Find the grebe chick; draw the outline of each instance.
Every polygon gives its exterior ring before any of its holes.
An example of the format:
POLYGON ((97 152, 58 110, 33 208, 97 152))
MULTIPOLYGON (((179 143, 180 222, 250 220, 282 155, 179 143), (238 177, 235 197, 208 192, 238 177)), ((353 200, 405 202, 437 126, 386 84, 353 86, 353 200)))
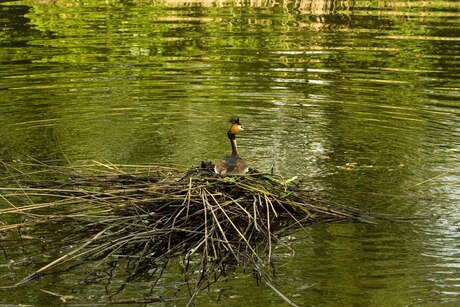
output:
POLYGON ((224 176, 228 174, 244 174, 248 172, 249 168, 242 158, 239 156, 237 146, 236 139, 236 135, 239 131, 244 129, 239 122, 239 118, 231 119, 231 126, 227 134, 227 135, 230 140, 232 151, 231 155, 227 156, 220 160, 215 164, 214 169, 215 173, 219 175, 224 176))

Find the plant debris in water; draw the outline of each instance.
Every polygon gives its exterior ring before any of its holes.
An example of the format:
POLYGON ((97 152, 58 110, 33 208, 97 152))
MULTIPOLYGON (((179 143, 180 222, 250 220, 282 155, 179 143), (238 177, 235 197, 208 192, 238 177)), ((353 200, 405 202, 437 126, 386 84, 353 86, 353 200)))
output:
POLYGON ((41 225, 60 225, 74 229, 66 242, 60 243, 65 249, 46 264, 14 285, 20 286, 56 268, 73 262, 95 260, 101 263, 109 263, 122 259, 128 259, 134 268, 127 282, 146 276, 160 263, 177 256, 183 261, 185 280, 189 282, 190 300, 203 289, 222 277, 229 266, 252 266, 257 278, 263 281, 289 303, 294 304, 270 283, 270 269, 273 245, 277 243, 281 234, 286 234, 290 230, 302 228, 309 223, 355 219, 362 220, 363 212, 334 204, 321 197, 317 192, 303 188, 294 178, 288 179, 273 175, 254 172, 243 176, 220 177, 213 174, 211 164, 203 163, 200 167, 187 171, 179 168, 156 165, 119 165, 95 163, 78 166, 55 166, 39 163, 1 162, 3 166, 0 193, 0 216, 6 217, 0 225, 0 231, 6 239, 18 236, 40 245, 47 240, 53 240, 53 236, 41 236, 39 241, 30 240, 38 237, 41 225))

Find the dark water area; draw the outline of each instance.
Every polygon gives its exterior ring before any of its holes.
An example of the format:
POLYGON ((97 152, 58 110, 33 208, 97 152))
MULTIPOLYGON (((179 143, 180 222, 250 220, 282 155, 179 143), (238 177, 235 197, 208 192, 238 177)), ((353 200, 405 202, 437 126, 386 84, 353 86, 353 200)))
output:
MULTIPOLYGON (((262 171, 273 170, 287 177, 298 176, 339 203, 392 216, 435 216, 439 218, 398 223, 384 222, 377 224, 342 223, 314 225, 285 239, 291 249, 280 246, 275 250, 274 259, 277 274, 273 281, 280 291, 300 306, 357 306, 456 305, 460 303, 460 1, 328 1, 52 1, 0 1, 0 159, 30 159, 63 164, 94 160, 128 164, 166 163, 193 166, 204 160, 215 161, 230 151, 226 133, 230 116, 239 116, 246 129, 237 136, 240 153, 251 166, 262 171)), ((85 270, 66 277, 50 276, 16 289, 0 289, 0 304, 60 304, 59 298, 49 292, 72 296, 71 303, 92 303, 106 300, 105 285, 86 287, 80 283, 85 270)), ((257 284, 250 272, 238 272, 223 288, 204 292, 197 299, 197 305, 256 306, 284 303, 270 288, 257 284)), ((34 268, 11 268, 10 257, 0 256, 0 286, 8 286, 34 268)), ((149 290, 149 283, 139 281, 126 288, 116 299, 130 298, 149 290)), ((165 282, 178 282, 179 270, 165 274, 165 282)), ((188 300, 170 303, 184 305, 188 300)))

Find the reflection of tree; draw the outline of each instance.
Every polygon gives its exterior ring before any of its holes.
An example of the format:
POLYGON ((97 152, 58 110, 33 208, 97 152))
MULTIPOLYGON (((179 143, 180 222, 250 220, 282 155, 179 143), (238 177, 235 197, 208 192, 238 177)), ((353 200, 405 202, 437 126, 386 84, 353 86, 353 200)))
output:
POLYGON ((22 38, 29 36, 31 31, 28 25, 28 19, 23 16, 30 11, 30 7, 26 6, 7 6, 0 9, 1 30, 0 33, 0 46, 3 46, 0 49, 0 58, 5 62, 8 58, 9 52, 5 52, 5 47, 22 47, 28 41, 22 38))
MULTIPOLYGON (((138 135, 139 131, 110 113, 115 108, 130 107, 125 112, 143 120, 149 117, 137 114, 135 110, 149 110, 148 101, 166 115, 164 119, 174 118, 174 122, 191 121, 198 116, 220 116, 224 118, 248 105, 264 108, 276 104, 280 119, 292 111, 292 106, 314 104, 318 108, 313 121, 329 128, 304 127, 300 130, 315 131, 316 146, 321 152, 338 150, 349 144, 364 131, 359 128, 375 121, 388 122, 392 113, 384 111, 367 119, 373 108, 390 100, 401 104, 408 100, 398 99, 404 95, 418 95, 414 92, 406 93, 403 86, 413 82, 403 70, 426 66, 426 59, 412 56, 411 47, 422 50, 430 47, 431 42, 409 44, 399 39, 383 39, 382 34, 406 35, 418 31, 422 34, 425 29, 418 30, 416 17, 407 21, 395 14, 382 15, 380 11, 366 10, 373 4, 350 1, 236 1, 232 2, 190 1, 185 7, 183 1, 152 1, 149 6, 143 1, 118 1, 100 7, 98 1, 32 1, 32 10, 24 10, 35 34, 27 43, 38 48, 29 48, 38 54, 33 58, 34 63, 50 68, 51 78, 45 78, 30 89, 48 89, 63 95, 67 101, 56 100, 50 114, 72 130, 88 120, 96 122, 99 133, 87 134, 82 141, 101 145, 96 139, 128 139, 127 135, 138 135), (367 104, 356 104, 357 91, 376 86, 381 94, 367 104), (342 135, 345 144, 328 139, 328 135, 342 135), (117 118, 120 132, 107 122, 117 118), (343 114, 348 114, 353 120, 343 118, 343 114), (101 119, 107 120, 106 124, 101 124, 101 119), (327 104, 323 101, 336 101, 327 104)), ((169 153, 178 150, 171 143, 199 143, 197 134, 188 130, 172 133, 166 129, 156 135, 162 150, 169 153)), ((281 136, 273 139, 279 153, 290 146, 281 136)), ((117 150, 121 156, 130 156, 128 148, 109 147, 106 151, 117 150)), ((296 111, 296 116, 304 119, 312 116, 308 110, 296 111)), ((391 1, 385 1, 388 7, 401 4, 391 1)), ((370 135, 371 139, 378 140, 379 136, 370 135)), ((225 138, 218 144, 227 144, 225 138)), ((376 132, 370 128, 369 134, 376 132)), ((161 116, 154 119, 161 121, 161 116)))

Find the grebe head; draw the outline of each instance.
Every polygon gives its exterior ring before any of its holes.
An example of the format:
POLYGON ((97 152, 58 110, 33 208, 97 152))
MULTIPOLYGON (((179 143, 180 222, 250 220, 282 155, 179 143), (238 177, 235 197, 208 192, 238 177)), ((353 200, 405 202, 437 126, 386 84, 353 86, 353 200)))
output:
POLYGON ((240 118, 232 118, 231 120, 230 118, 231 126, 227 134, 230 139, 234 139, 235 137, 235 136, 239 131, 244 130, 243 126, 240 124, 239 119, 240 118))

